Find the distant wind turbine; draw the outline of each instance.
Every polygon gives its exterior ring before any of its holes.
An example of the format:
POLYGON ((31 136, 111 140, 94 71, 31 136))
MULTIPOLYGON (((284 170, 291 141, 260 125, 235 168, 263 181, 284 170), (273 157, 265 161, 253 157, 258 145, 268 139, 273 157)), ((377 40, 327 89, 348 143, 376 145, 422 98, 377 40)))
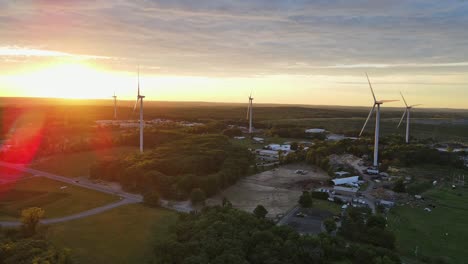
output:
POLYGON ((407 145, 409 143, 410 135, 410 114, 411 110, 413 107, 421 105, 422 104, 413 105, 409 106, 406 101, 402 93, 400 92, 402 98, 404 102, 406 107, 401 119, 397 127, 398 129, 402 123, 405 116, 405 114, 407 118, 406 123, 406 141, 407 145))
POLYGON ((114 119, 117 120, 117 97, 115 93, 115 90, 114 92, 113 98, 114 100, 114 119))
POLYGON ((251 93, 248 99, 249 99, 248 107, 247 112, 247 120, 249 120, 249 134, 252 134, 253 132, 253 102, 254 98, 252 98, 252 93, 251 93))
POLYGON ((143 110, 143 99, 146 97, 140 94, 140 77, 139 79, 140 74, 139 67, 138 68, 138 89, 137 100, 134 107, 133 111, 135 112, 136 109, 139 101, 140 101, 140 121, 139 119, 140 125, 139 129, 140 131, 140 152, 143 153, 143 137, 144 129, 143 110))
POLYGON ((377 105, 376 118, 375 132, 374 153, 374 158, 373 165, 376 169, 378 166, 378 151, 379 143, 380 121, 380 107, 383 103, 390 102, 399 101, 397 100, 377 100, 367 73, 366 74, 366 75, 369 85, 374 101, 373 107, 372 108, 359 135, 360 136, 361 136, 370 118, 376 107, 377 105))

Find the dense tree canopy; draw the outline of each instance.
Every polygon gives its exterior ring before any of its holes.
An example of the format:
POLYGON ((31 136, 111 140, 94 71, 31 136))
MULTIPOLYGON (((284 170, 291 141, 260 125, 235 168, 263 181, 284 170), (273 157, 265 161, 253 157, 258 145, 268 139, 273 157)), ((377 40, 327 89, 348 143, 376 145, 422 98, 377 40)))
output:
POLYGON ((247 149, 232 144, 227 137, 220 135, 192 135, 185 138, 167 143, 153 150, 148 151, 141 155, 132 155, 126 158, 101 161, 90 168, 90 177, 120 182, 125 189, 144 193, 154 191, 159 192, 163 198, 178 199, 186 199, 194 189, 199 188, 208 196, 214 195, 218 190, 234 183, 240 178, 247 175, 252 158, 252 154, 247 149))
POLYGON ((339 237, 333 237, 323 234, 316 236, 300 235, 289 227, 277 226, 272 222, 248 213, 234 209, 230 206, 205 208, 201 213, 186 215, 181 215, 179 220, 170 230, 172 236, 168 240, 156 242, 154 249, 154 263, 164 264, 215 263, 283 264, 338 263, 349 261, 353 263, 400 263, 397 255, 388 249, 378 248, 371 245, 351 244, 339 237))

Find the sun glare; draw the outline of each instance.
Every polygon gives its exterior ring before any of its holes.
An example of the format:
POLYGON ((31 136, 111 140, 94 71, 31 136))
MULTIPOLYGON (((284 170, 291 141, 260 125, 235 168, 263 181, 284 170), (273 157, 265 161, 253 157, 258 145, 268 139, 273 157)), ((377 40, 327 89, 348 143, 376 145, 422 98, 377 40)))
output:
POLYGON ((89 64, 78 62, 66 62, 50 65, 48 65, 32 71, 13 76, 11 81, 21 90, 30 91, 29 96, 49 97, 56 98, 81 99, 107 97, 109 96, 108 91, 99 88, 105 87, 109 86, 107 74, 101 71, 89 64))

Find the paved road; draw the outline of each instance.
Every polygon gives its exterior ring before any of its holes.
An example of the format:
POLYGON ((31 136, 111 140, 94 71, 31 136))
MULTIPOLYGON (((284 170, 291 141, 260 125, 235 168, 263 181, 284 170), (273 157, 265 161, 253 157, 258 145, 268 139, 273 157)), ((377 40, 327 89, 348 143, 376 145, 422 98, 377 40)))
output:
POLYGON ((118 191, 102 185, 88 182, 81 182, 69 177, 61 176, 33 169, 25 167, 24 165, 20 165, 8 163, 0 161, 0 166, 18 170, 24 172, 25 172, 39 176, 45 177, 51 179, 73 185, 109 194, 116 195, 121 197, 138 203, 143 201, 142 195, 133 194, 122 191, 118 191))
POLYGON ((296 213, 297 213, 300 208, 301 207, 297 206, 292 209, 281 219, 277 222, 277 225, 280 226, 284 225, 288 222, 291 217, 294 217, 296 213))
MULTIPOLYGON (((136 203, 134 200, 127 199, 123 199, 123 200, 100 207, 96 208, 76 214, 58 218, 45 219, 41 221, 41 224, 53 224, 65 222, 79 219, 87 217, 101 213, 121 206, 129 204, 136 203)), ((21 222, 17 221, 0 221, 0 226, 5 227, 17 227, 21 225, 21 222)))
POLYGON ((373 213, 375 214, 376 212, 376 206, 375 204, 376 200, 371 194, 375 185, 374 181, 370 180, 372 179, 367 179, 367 181, 369 184, 366 190, 363 192, 362 193, 367 203, 370 207, 373 213))
MULTIPOLYGON (((87 182, 80 182, 70 178, 49 173, 33 169, 28 168, 23 165, 12 164, 0 161, 0 166, 18 170, 24 172, 30 173, 35 175, 44 177, 76 186, 89 189, 96 191, 119 196, 121 199, 120 201, 103 206, 65 217, 49 219, 45 219, 40 222, 43 224, 52 224, 70 221, 94 215, 119 207, 123 205, 142 202, 143 200, 142 196, 121 191, 117 191, 101 185, 87 182)), ((0 226, 11 227, 20 226, 22 222, 14 221, 0 221, 0 226)))

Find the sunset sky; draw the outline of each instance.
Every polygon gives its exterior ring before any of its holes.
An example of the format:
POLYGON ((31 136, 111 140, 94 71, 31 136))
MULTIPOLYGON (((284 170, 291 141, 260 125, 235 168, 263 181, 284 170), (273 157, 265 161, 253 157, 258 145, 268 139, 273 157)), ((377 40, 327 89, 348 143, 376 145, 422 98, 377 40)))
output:
MULTIPOLYGON (((110 98, 115 91, 120 98, 131 99, 136 97, 136 70, 140 64, 142 93, 150 100, 235 102, 244 102, 252 90, 257 103, 274 103, 332 105, 372 105, 372 99, 364 73, 369 73, 378 99, 399 99, 399 91, 403 92, 410 104, 422 104, 426 107, 468 108, 468 1, 460 0, 367 1, 331 0, 306 1, 268 0, 235 1, 173 0, 78 0, 70 1, 36 0, 14 1, 0 0, 0 96, 66 97, 71 98, 110 98)), ((400 106, 403 102, 396 102, 391 106, 400 106)))

